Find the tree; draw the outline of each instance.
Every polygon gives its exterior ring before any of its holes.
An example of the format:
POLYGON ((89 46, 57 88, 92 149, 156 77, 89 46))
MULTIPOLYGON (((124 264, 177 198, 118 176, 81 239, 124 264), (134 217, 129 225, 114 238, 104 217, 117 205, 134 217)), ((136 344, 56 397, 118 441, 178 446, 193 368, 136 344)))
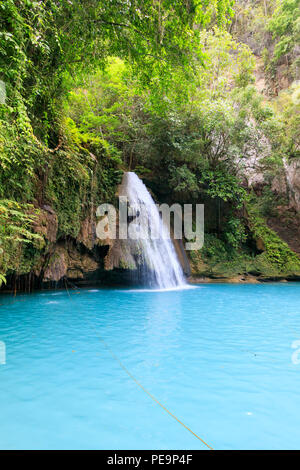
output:
POLYGON ((53 140, 52 144, 57 146, 56 136, 51 135, 52 122, 55 118, 57 104, 57 100, 64 91, 66 71, 74 75, 97 66, 103 66, 109 56, 118 56, 134 64, 136 73, 145 87, 151 85, 151 77, 156 74, 160 75, 162 82, 169 83, 172 68, 179 66, 189 72, 194 54, 202 58, 202 53, 198 43, 199 28, 207 25, 213 20, 221 24, 225 21, 231 10, 231 0, 217 0, 200 2, 196 0, 142 0, 121 1, 100 0, 49 0, 42 2, 27 0, 3 0, 0 6, 0 78, 7 84, 8 104, 16 107, 24 130, 29 123, 21 115, 27 110, 31 124, 37 129, 38 136, 46 142, 53 140))
POLYGON ((268 28, 276 42, 273 55, 273 62, 276 64, 284 55, 289 63, 295 61, 294 68, 299 65, 299 54, 295 53, 294 49, 296 49, 300 39, 300 0, 282 0, 274 12, 268 24, 268 28))

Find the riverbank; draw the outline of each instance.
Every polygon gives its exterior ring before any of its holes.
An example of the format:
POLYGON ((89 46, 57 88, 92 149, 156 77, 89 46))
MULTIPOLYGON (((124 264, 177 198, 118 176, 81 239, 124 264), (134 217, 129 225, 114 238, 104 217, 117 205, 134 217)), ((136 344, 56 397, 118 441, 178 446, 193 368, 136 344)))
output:
MULTIPOLYGON (((138 286, 128 283, 124 283, 115 281, 114 283, 110 282, 103 280, 83 281, 74 283, 69 281, 53 283, 47 283, 37 288, 20 288, 18 289, 8 288, 4 286, 0 290, 0 294, 6 294, 14 295, 28 293, 32 293, 47 292, 55 290, 56 291, 74 291, 84 289, 126 289, 134 287, 137 289, 142 286, 138 286)), ((300 282, 300 276, 290 277, 266 277, 247 275, 240 275, 242 276, 225 277, 191 276, 186 279, 189 284, 238 284, 265 284, 276 283, 280 284, 285 283, 296 283, 300 282)))
POLYGON ((282 283, 295 282, 300 282, 300 276, 292 277, 264 277, 248 275, 244 275, 242 276, 238 276, 225 278, 223 277, 219 278, 207 277, 206 276, 200 277, 192 277, 187 280, 191 283, 198 284, 206 283, 209 284, 213 283, 220 284, 260 284, 274 282, 282 283))

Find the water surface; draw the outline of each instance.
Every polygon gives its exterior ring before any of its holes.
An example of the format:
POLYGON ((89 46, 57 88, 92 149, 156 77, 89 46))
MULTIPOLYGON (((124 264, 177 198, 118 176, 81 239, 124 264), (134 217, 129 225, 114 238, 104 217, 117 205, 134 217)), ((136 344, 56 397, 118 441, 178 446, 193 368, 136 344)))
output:
POLYGON ((204 449, 204 445, 168 415, 143 392, 124 371, 102 343, 102 338, 134 376, 184 423, 216 449, 299 449, 300 437, 300 364, 292 362, 292 343, 300 338, 300 283, 259 285, 201 285, 194 289, 159 292, 133 290, 93 289, 70 291, 70 297, 64 290, 13 297, 6 295, 0 297, 0 340, 6 343, 6 364, 0 366, 0 448, 16 449, 204 449))

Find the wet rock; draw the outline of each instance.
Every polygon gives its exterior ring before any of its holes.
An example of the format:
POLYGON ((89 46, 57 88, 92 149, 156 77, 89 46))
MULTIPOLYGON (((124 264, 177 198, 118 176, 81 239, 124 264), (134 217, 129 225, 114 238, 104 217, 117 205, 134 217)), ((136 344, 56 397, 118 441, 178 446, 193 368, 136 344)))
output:
POLYGON ((33 228, 35 232, 41 235, 48 241, 52 243, 56 241, 58 226, 58 221, 57 216, 54 210, 48 205, 44 205, 40 210, 35 220, 33 228))
POLYGON ((73 245, 69 245, 68 250, 68 259, 67 276, 73 279, 78 278, 83 278, 90 273, 96 271, 99 267, 98 263, 93 257, 93 256, 88 253, 82 253, 77 250, 73 245))
POLYGON ((191 275, 191 269, 190 265, 183 243, 181 239, 175 239, 172 237, 173 242, 176 252, 179 261, 184 273, 187 277, 191 275))
POLYGON ((78 235, 77 240, 90 250, 92 250, 96 243, 97 243, 96 232, 96 225, 95 221, 91 216, 87 216, 81 223, 80 230, 78 235))
POLYGON ((74 279, 83 279, 89 276, 89 274, 95 271, 99 268, 98 262, 94 259, 92 255, 88 253, 83 253, 77 250, 73 243, 65 243, 56 247, 54 253, 52 254, 44 271, 43 282, 55 281, 59 281, 66 276, 67 278, 74 279))
POLYGON ((56 250, 49 260, 48 265, 44 272, 43 280, 47 282, 48 281, 58 281, 66 275, 67 271, 67 252, 62 248, 57 248, 56 250))

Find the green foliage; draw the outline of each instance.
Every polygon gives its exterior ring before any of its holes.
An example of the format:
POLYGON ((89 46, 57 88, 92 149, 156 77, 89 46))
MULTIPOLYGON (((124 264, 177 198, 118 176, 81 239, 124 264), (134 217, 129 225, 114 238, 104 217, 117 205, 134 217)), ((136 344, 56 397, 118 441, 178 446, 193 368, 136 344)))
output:
POLYGON ((216 169, 203 172, 202 177, 202 181, 207 184, 206 193, 212 198, 219 198, 226 202, 229 201, 234 202, 237 208, 241 208, 246 195, 246 191, 238 182, 235 176, 225 172, 218 168, 216 169))
POLYGON ((35 188, 35 171, 42 165, 45 158, 45 148, 36 140, 32 134, 25 134, 19 131, 16 125, 12 124, 5 120, 0 120, 0 198, 14 198, 19 201, 29 201, 33 199, 35 188))
POLYGON ((276 233, 267 226, 255 202, 251 197, 247 204, 247 210, 249 218, 250 226, 255 238, 261 240, 265 248, 264 250, 263 257, 281 273, 300 273, 300 261, 297 255, 291 250, 287 244, 280 239, 276 233))
POLYGON ((175 193, 182 192, 188 192, 192 195, 198 193, 199 187, 197 181, 196 175, 189 170, 186 164, 182 165, 184 166, 178 167, 172 166, 169 168, 170 174, 170 178, 169 183, 171 188, 174 188, 175 193))
POLYGON ((201 70, 198 77, 201 88, 198 92, 202 98, 208 98, 207 93, 212 97, 216 98, 224 95, 231 89, 233 85, 240 87, 246 86, 254 81, 253 73, 255 61, 250 49, 247 45, 238 42, 227 32, 216 27, 211 31, 202 31, 200 35, 200 40, 203 45, 206 56, 205 69, 201 70))
POLYGON ((288 159, 293 158, 300 158, 300 135, 299 131, 300 127, 300 83, 294 82, 287 90, 283 90, 279 95, 277 99, 273 101, 273 105, 276 115, 278 132, 273 132, 271 137, 274 143, 275 151, 281 158, 287 157, 288 159))
POLYGON ((120 147, 126 145, 126 141, 131 138, 130 133, 131 128, 129 120, 130 119, 129 104, 129 92, 122 78, 125 68, 124 63, 117 59, 113 59, 110 63, 105 72, 99 72, 85 81, 84 86, 73 90, 69 94, 64 106, 66 115, 65 122, 66 133, 70 136, 70 141, 81 147, 89 147, 92 151, 104 153, 108 159, 118 164, 122 164, 120 147))
POLYGON ((213 234, 205 234, 205 240, 203 249, 201 251, 202 256, 208 260, 211 260, 212 263, 216 263, 229 260, 229 254, 226 245, 224 241, 218 238, 213 234))
POLYGON ((273 37, 276 41, 272 60, 275 63, 279 61, 282 56, 292 53, 294 48, 300 42, 300 4, 299 0, 282 0, 274 12, 268 24, 268 29, 273 35, 273 37))
POLYGON ((0 285, 5 279, 5 273, 10 269, 18 270, 20 266, 21 251, 24 244, 31 244, 38 247, 41 247, 42 240, 41 236, 33 232, 31 228, 33 221, 34 223, 36 212, 31 204, 19 204, 14 201, 3 199, 0 202, 0 285))
POLYGON ((82 205, 84 201, 86 191, 90 178, 87 168, 82 163, 76 154, 60 151, 56 153, 53 163, 50 168, 50 172, 48 176, 48 183, 46 187, 46 197, 53 205, 58 214, 59 228, 59 232, 58 236, 65 235, 69 235, 76 237, 80 228, 80 218, 82 211, 82 205))
POLYGON ((166 105, 154 108, 149 101, 149 94, 142 91, 139 83, 120 59, 111 59, 105 72, 100 71, 86 80, 84 84, 70 93, 65 108, 72 127, 72 134, 78 142, 86 143, 101 139, 108 142, 109 149, 117 155, 122 155, 123 162, 129 169, 139 165, 156 171, 162 165, 169 169, 171 187, 181 191, 191 185, 190 189, 194 194, 198 183, 191 174, 196 166, 206 166, 205 161, 214 166, 235 148, 231 141, 239 131, 237 126, 245 128, 246 114, 239 112, 235 98, 231 93, 232 85, 236 89, 246 89, 248 83, 252 81, 253 60, 248 47, 235 43, 228 33, 215 28, 212 32, 201 31, 200 38, 207 65, 204 69, 201 62, 194 62, 197 72, 196 80, 192 81, 188 87, 178 71, 172 75, 176 86, 165 92, 162 101, 166 105), (179 163, 186 164, 182 168, 176 169, 179 163), (185 93, 189 93, 189 101, 185 100, 185 93), (183 93, 182 86, 188 88, 183 93), (177 185, 176 180, 182 180, 177 185))
POLYGON ((198 251, 189 252, 192 271, 194 275, 210 276, 214 278, 229 278, 250 273, 254 268, 255 259, 247 249, 248 248, 238 249, 229 246, 225 240, 220 239, 214 234, 210 234, 206 233, 204 239, 204 247, 198 251))
MULTIPOLYGON (((267 250, 253 259, 245 246, 247 242, 245 223, 239 212, 247 196, 240 177, 249 156, 267 155, 261 164, 271 173, 277 171, 284 157, 295 158, 299 156, 299 92, 296 83, 269 106, 253 87, 255 62, 251 49, 224 29, 233 13, 231 0, 196 1, 192 0, 112 2, 108 0, 49 0, 42 2, 27 0, 3 0, 0 5, 0 80, 6 84, 6 100, 0 107, 0 218, 0 284, 6 271, 28 272, 42 255, 43 243, 32 231, 33 208, 25 203, 50 204, 58 215, 58 238, 77 237, 82 219, 91 214, 100 202, 113 202, 123 170, 131 169, 148 178, 167 197, 175 196, 185 202, 207 200, 227 207, 218 236, 209 233, 203 252, 190 256, 204 258, 210 270, 220 271, 222 262, 228 272, 256 269, 262 272, 281 272, 295 270, 298 265, 291 251, 264 224, 260 211, 250 213, 253 234, 263 239, 267 250)), ((235 33, 245 21, 253 20, 253 36, 266 48, 271 31, 276 43, 274 51, 266 49, 266 63, 273 68, 284 56, 293 68, 297 65, 294 54, 299 32, 298 0, 283 0, 275 10, 275 1, 265 2, 257 1, 251 10, 248 2, 238 2, 235 22, 230 28, 235 33)), ((266 212, 271 206, 270 195, 263 198, 266 212)))
POLYGON ((267 30, 267 24, 273 13, 276 6, 277 0, 257 0, 254 2, 251 0, 238 0, 235 4, 235 13, 232 24, 230 25, 230 29, 234 37, 246 43, 254 50, 258 56, 268 44, 270 40, 270 35, 267 30))
POLYGON ((253 2, 250 0, 241 0, 236 3, 234 19, 230 29, 235 38, 249 45, 258 58, 257 63, 257 70, 260 71, 263 63, 265 75, 265 85, 264 92, 272 96, 276 95, 285 83, 299 78, 299 52, 298 47, 300 36, 299 17, 300 7, 299 0, 257 0, 253 2))
POLYGON ((2 284, 6 284, 6 279, 4 275, 2 274, 0 274, 0 287, 2 284))
POLYGON ((160 81, 161 90, 171 86, 174 70, 181 69, 181 75, 191 76, 193 59, 201 61, 203 56, 198 39, 201 28, 216 23, 222 26, 231 12, 231 0, 217 0, 201 4, 195 1, 155 2, 148 0, 144 2, 113 2, 106 0, 70 0, 40 2, 31 0, 3 0, 0 5, 0 81, 7 88, 0 105, 0 197, 13 200, 2 205, 0 218, 3 241, 8 244, 2 254, 1 282, 6 269, 19 269, 23 261, 25 266, 21 246, 33 237, 29 229, 30 222, 26 206, 20 202, 50 203, 57 211, 59 222, 59 236, 77 236, 81 217, 96 204, 114 198, 115 188, 120 179, 121 152, 120 141, 130 144, 133 135, 138 146, 134 119, 123 133, 119 128, 126 119, 121 117, 128 102, 126 85, 118 79, 118 61, 113 65, 108 80, 106 75, 101 84, 106 103, 102 113, 92 107, 86 109, 80 121, 64 116, 63 99, 71 88, 90 72, 104 68, 110 56, 117 55, 130 64, 139 80, 139 87, 156 90, 156 83, 160 81), (19 261, 13 264, 12 255, 14 248, 19 261), (122 103, 117 101, 120 94, 124 97, 122 103))
POLYGON ((151 79, 161 77, 161 84, 169 85, 174 67, 182 67, 187 73, 191 68, 191 60, 196 54, 201 60, 202 52, 198 42, 199 28, 194 28, 195 23, 203 27, 215 19, 220 25, 231 12, 231 0, 216 0, 202 4, 195 1, 154 2, 150 0, 142 2, 112 2, 108 0, 75 0, 71 2, 67 0, 40 2, 28 0, 2 0, 0 7, 0 77, 7 85, 7 104, 14 108, 19 127, 25 132, 33 126, 37 134, 45 143, 56 144, 55 140, 58 129, 59 100, 69 84, 65 77, 66 73, 73 75, 85 72, 86 67, 103 66, 110 55, 117 55, 129 61, 134 66, 144 86, 151 86, 151 79))
POLYGON ((230 217, 223 228, 224 232, 224 238, 230 247, 232 247, 237 250, 242 244, 246 242, 247 236, 245 230, 245 226, 239 217, 230 217))
MULTIPOLYGON (((260 196, 256 199, 255 204, 258 210, 262 217, 275 217, 278 215, 277 206, 282 205, 288 205, 287 195, 275 195, 271 188, 271 186, 266 184, 262 189, 260 196)), ((272 182, 272 178, 270 182, 272 182)))

